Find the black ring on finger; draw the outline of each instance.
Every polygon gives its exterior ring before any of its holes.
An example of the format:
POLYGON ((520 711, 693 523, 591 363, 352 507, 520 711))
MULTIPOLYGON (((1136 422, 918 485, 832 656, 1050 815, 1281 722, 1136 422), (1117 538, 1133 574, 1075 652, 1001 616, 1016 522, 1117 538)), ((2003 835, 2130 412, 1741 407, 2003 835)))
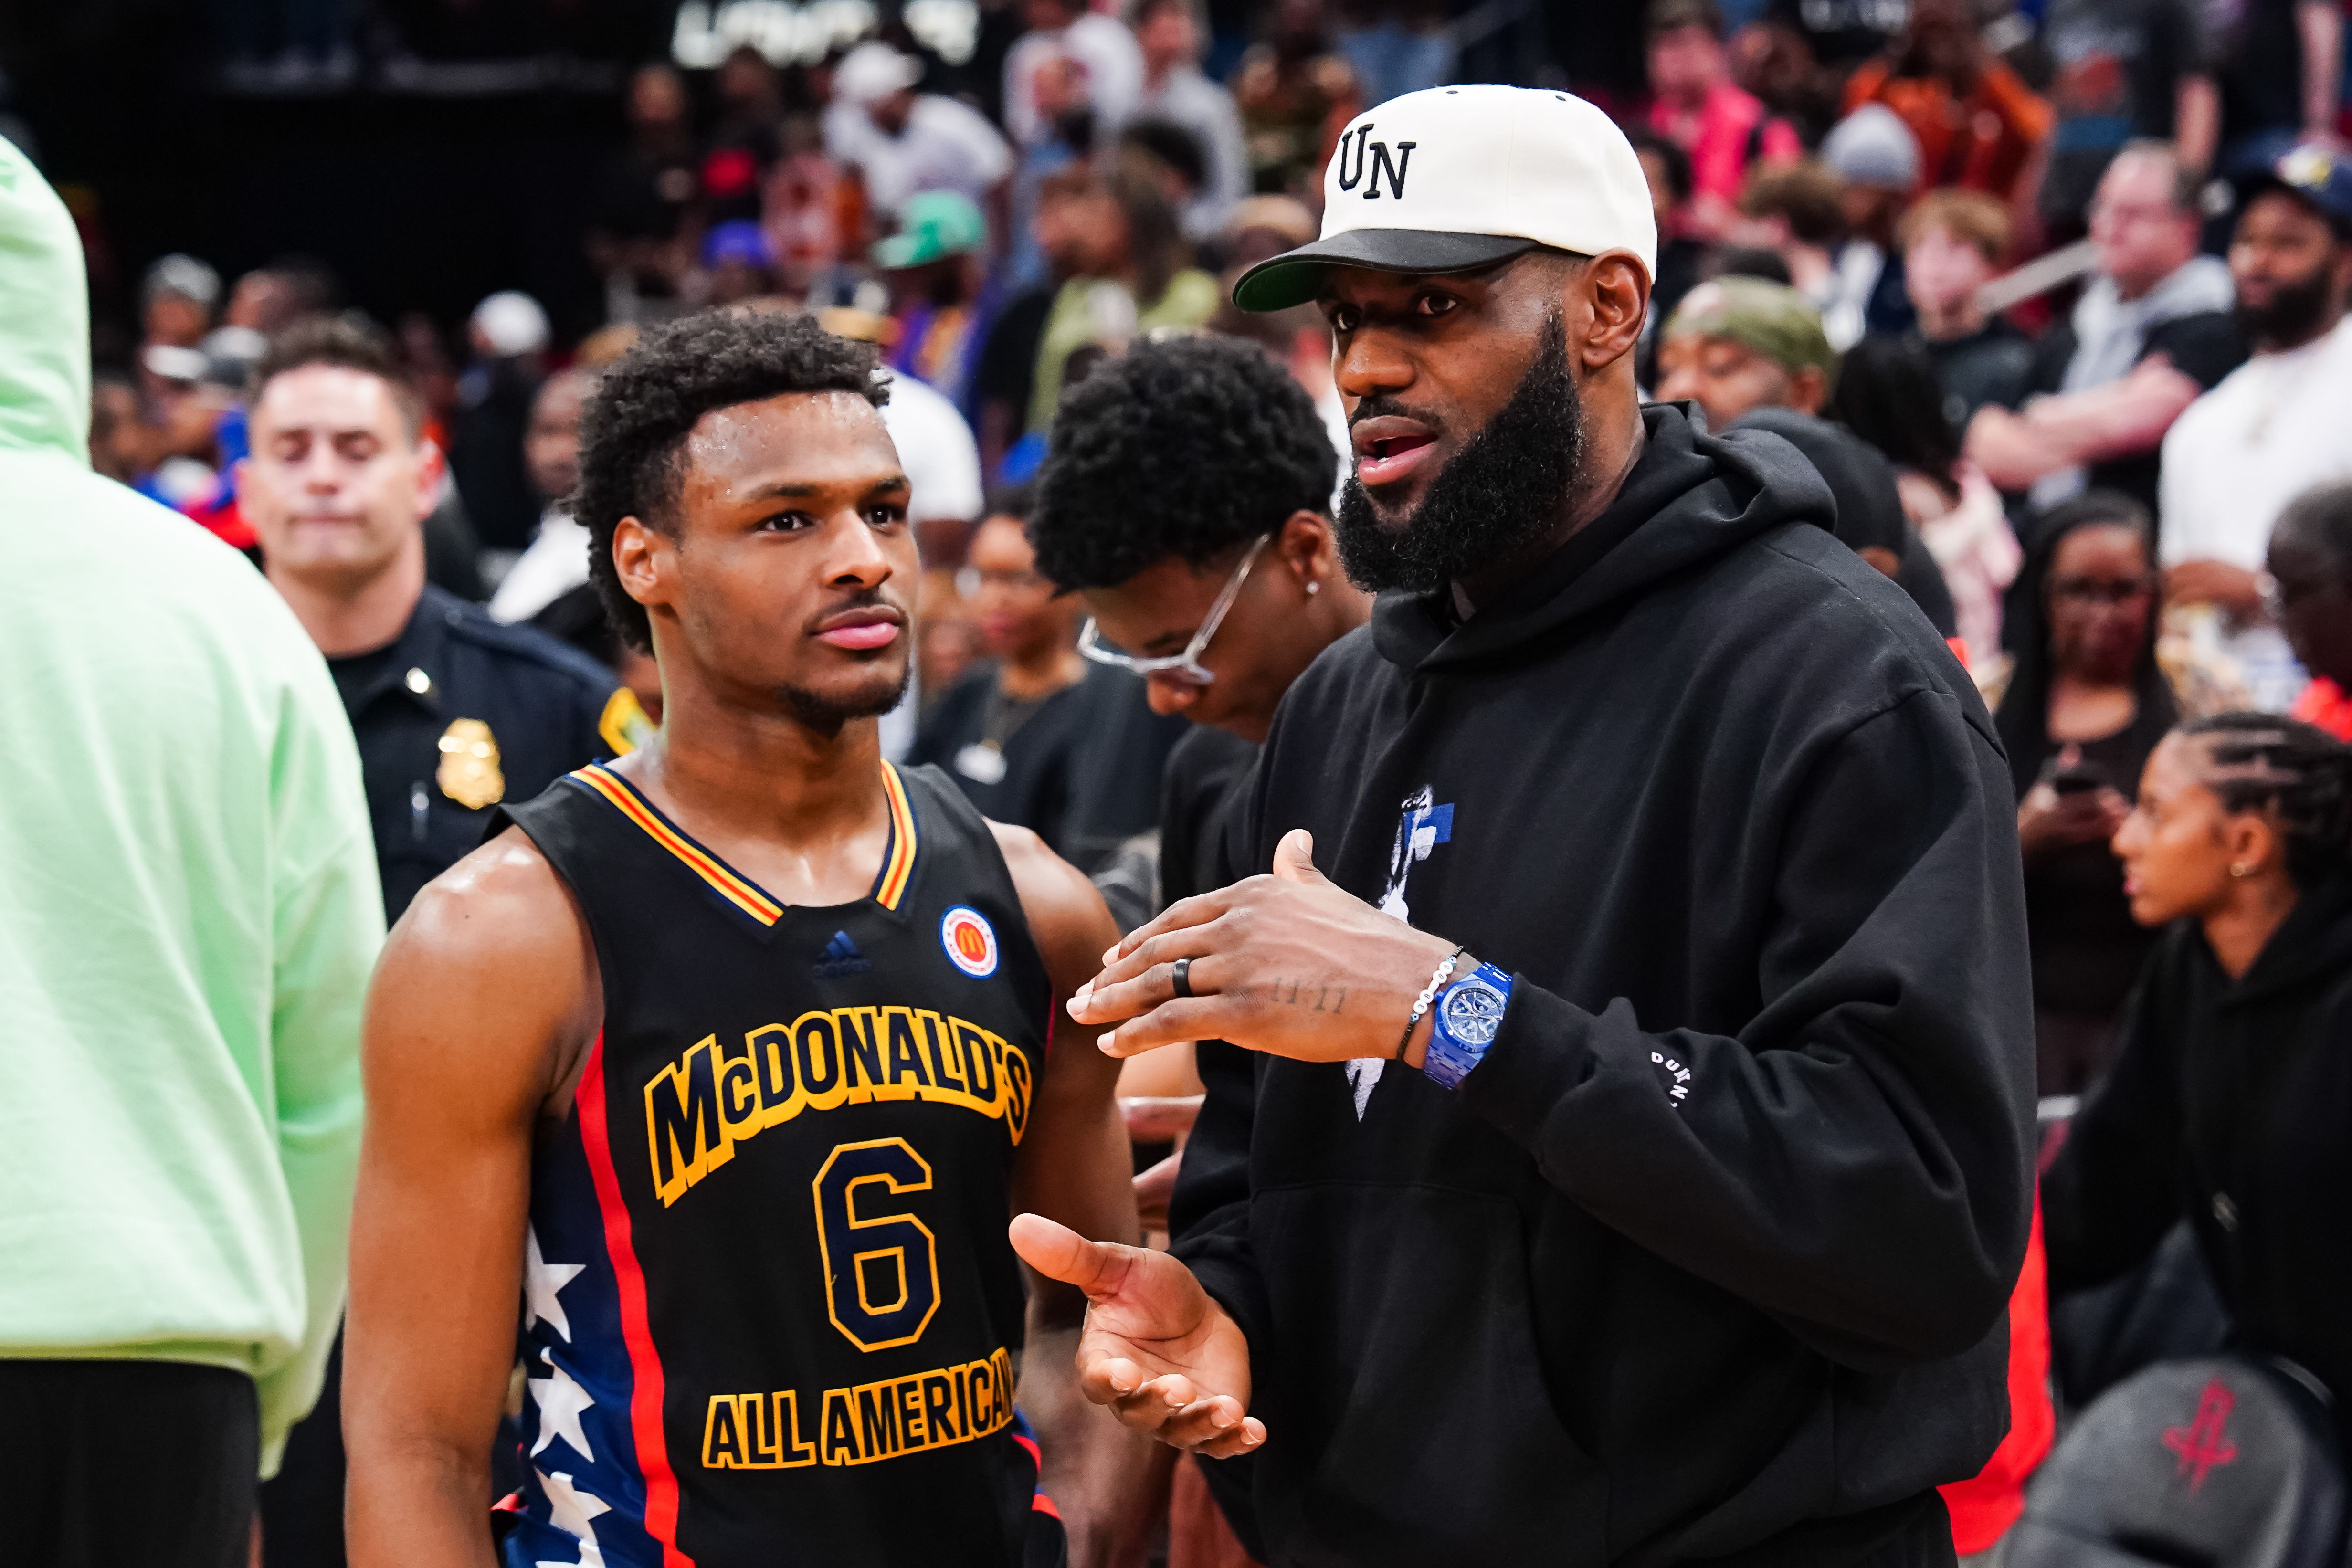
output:
POLYGON ((1171 967, 1171 981, 1174 996, 1179 998, 1190 998, 1194 995, 1189 978, 1191 957, 1176 959, 1171 967))

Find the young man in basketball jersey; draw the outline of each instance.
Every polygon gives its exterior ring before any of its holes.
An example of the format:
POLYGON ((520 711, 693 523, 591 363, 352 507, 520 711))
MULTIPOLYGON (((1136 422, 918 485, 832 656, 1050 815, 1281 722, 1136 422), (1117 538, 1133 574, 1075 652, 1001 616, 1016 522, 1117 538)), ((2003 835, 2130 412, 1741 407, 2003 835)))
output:
MULTIPOLYGON (((372 1000, 365 1054, 371 1112, 357 1211, 347 1370, 352 1560, 357 1564, 1028 1564, 1057 1562, 1064 1544, 1013 1389, 1024 1339, 1023 1273, 1004 1238, 1011 1209, 1037 1207, 1097 1238, 1135 1239, 1128 1149, 1110 1098, 1117 1068, 1055 1012, 1117 935, 1096 893, 1027 831, 989 825, 942 776, 883 761, 874 725, 905 684, 917 564, 903 466, 879 416, 870 352, 794 318, 699 316, 654 336, 612 369, 586 414, 578 515, 592 531, 593 572, 624 631, 656 653, 667 706, 658 743, 561 780, 421 895, 388 946, 372 1000), (486 1462, 517 1349, 520 1308, 525 1486, 492 1530, 486 1462)), ((1083 1548, 1139 1453, 1069 1388, 1066 1344, 1038 1343, 1024 1387, 1083 1548)), ((1081 1302, 1041 1293, 1033 1312, 1070 1341, 1081 1302)))

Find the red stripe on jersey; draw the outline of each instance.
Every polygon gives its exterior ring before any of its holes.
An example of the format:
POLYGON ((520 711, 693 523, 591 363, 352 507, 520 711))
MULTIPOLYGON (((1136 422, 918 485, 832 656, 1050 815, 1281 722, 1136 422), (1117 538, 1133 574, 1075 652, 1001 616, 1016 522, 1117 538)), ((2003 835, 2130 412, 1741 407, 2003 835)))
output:
POLYGON ((634 1253, 631 1223, 610 1155, 602 1060, 604 1041, 601 1030, 588 1058, 575 1098, 585 1150, 604 1223, 607 1249, 617 1281, 620 1316, 633 1376, 631 1419, 639 1468, 646 1485, 645 1529, 663 1548, 665 1568, 693 1568, 692 1561, 675 1544, 680 1500, 677 1479, 667 1461, 663 1423, 664 1375, 651 1335, 645 1280, 634 1253))

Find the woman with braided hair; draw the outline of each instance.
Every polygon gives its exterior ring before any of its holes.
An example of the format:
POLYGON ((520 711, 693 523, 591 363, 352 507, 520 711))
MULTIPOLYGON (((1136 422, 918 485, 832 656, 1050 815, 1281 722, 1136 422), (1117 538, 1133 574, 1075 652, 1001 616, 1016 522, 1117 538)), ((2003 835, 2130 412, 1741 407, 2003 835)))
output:
POLYGON ((2081 1113, 2042 1187, 2053 1295, 2111 1280, 2139 1262, 2185 1213, 2230 1317, 2236 1343, 2300 1363, 2332 1389, 2340 1429, 2352 1429, 2352 1249, 2344 1246, 2344 1219, 2352 1204, 2352 749, 2313 727, 2268 714, 2229 713, 2176 727, 2149 757, 2136 805, 2114 841, 2136 920, 2166 927, 2126 1007, 2122 1051, 2110 1079, 2081 1113))

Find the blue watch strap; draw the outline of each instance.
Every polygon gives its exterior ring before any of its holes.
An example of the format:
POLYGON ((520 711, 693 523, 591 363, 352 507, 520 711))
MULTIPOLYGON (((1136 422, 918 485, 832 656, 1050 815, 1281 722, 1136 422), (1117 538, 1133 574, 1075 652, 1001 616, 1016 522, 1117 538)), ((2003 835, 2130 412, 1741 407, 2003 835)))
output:
POLYGON ((1483 964, 1469 975, 1453 982, 1439 995, 1432 1010, 1433 1027, 1422 1070, 1430 1080, 1444 1088, 1454 1089, 1481 1062, 1495 1039, 1509 1002, 1512 987, 1511 976, 1490 964, 1483 964))

